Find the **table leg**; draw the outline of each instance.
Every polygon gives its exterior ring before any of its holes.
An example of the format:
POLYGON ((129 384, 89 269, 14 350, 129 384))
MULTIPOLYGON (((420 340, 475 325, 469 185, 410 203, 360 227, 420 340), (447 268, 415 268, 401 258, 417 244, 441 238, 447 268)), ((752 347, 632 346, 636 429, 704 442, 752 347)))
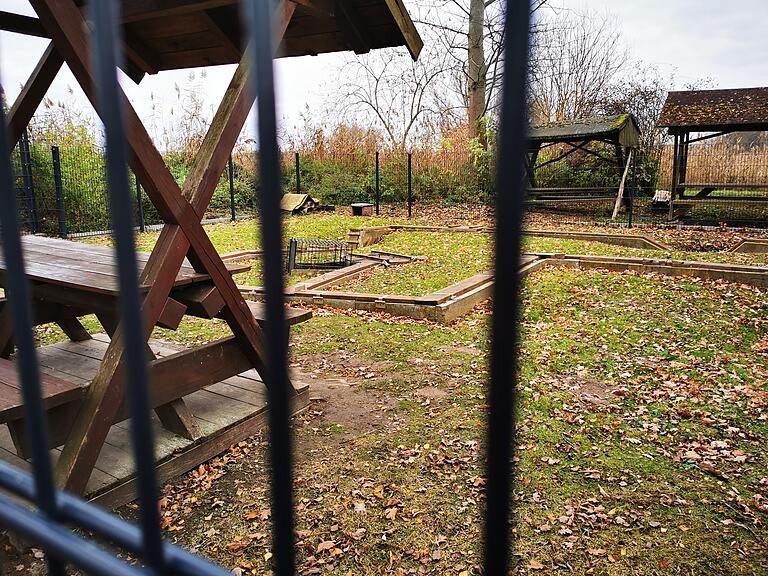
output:
POLYGON ((12 336, 12 323, 10 305, 9 307, 7 298, 0 300, 0 357, 8 359, 13 352, 14 348, 12 336))
MULTIPOLYGON (((164 428, 189 440, 195 440, 203 436, 193 414, 182 398, 179 398, 169 403, 155 408, 155 412, 160 420, 164 428)), ((117 328, 118 320, 113 316, 101 313, 97 313, 97 317, 105 331, 111 338, 117 328)), ((155 360, 156 356, 147 343, 146 345, 146 353, 148 360, 155 360)))
POLYGON ((91 335, 82 324, 77 317, 70 317, 66 318, 62 318, 56 321, 56 323, 64 332, 71 341, 76 342, 86 341, 91 339, 91 335))

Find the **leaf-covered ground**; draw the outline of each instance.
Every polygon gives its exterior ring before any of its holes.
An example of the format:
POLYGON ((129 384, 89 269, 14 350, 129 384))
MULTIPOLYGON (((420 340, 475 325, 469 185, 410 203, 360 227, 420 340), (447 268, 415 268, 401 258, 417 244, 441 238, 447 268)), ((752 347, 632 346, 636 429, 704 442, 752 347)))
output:
MULTIPOLYGON (((656 276, 549 268, 534 273, 526 282, 523 328, 519 470, 516 494, 515 557, 519 574, 700 575, 768 575, 768 307, 768 292, 754 287, 656 276)), ((440 574, 460 576, 479 574, 484 479, 483 458, 488 307, 481 307, 449 326, 376 314, 316 308, 313 320, 294 329, 291 344, 293 370, 312 386, 310 410, 295 419, 297 548, 301 574, 440 574)), ((163 488, 161 507, 167 536, 243 574, 265 574, 271 558, 266 436, 254 436, 163 488)), ((484 269, 487 248, 475 244, 482 235, 451 234, 469 244, 457 247, 430 233, 407 249, 413 235, 390 235, 384 245, 414 254, 430 251, 434 277, 392 280, 386 290, 430 291, 429 282, 443 282, 484 269)), ((359 219, 328 216, 287 221, 293 235, 341 238, 359 219)), ((665 240, 679 252, 726 251, 737 238, 670 233, 665 240)), ((187 320, 178 332, 158 331, 159 335, 192 345, 226 335, 223 323, 187 320)), ((222 252, 254 247, 253 223, 220 226, 211 236, 222 252)), ((57 329, 40 330, 41 343, 62 338, 57 329)), ((628 250, 600 244, 590 248, 632 254, 628 250)), ((551 245, 541 251, 574 252, 551 245)), ((140 240, 148 248, 153 241, 148 234, 140 240)))
MULTIPOLYGON (((768 431, 768 302, 764 291, 740 285, 683 281, 656 276, 550 269, 535 273, 528 282, 525 300, 520 467, 517 489, 516 557, 519 573, 634 574, 760 574, 768 572, 768 450, 764 440, 768 431)), ((379 315, 318 310, 314 320, 296 329, 291 346, 294 368, 313 384, 311 409, 295 421, 297 544, 302 574, 478 574, 483 496, 483 434, 486 410, 484 392, 487 309, 481 308, 449 327, 379 315)), ((264 438, 255 436, 165 489, 162 504, 168 536, 243 573, 264 573, 270 556, 268 481, 264 438)))

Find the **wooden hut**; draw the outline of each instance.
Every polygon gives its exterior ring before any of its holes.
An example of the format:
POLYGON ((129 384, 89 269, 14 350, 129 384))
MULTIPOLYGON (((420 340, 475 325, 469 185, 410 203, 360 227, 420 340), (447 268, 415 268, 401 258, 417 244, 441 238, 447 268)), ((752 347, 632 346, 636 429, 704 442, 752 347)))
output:
POLYGON ((641 133, 636 119, 630 114, 617 115, 535 125, 530 128, 527 161, 527 174, 529 183, 528 198, 529 203, 615 201, 614 218, 621 203, 633 151, 639 146, 641 133), (615 165, 621 181, 619 187, 593 187, 589 188, 577 187, 543 188, 536 186, 536 171, 545 166, 562 160, 578 151, 592 155, 607 163, 615 165), (551 147, 560 147, 561 152, 543 162, 537 163, 541 151, 551 147), (607 155, 589 146, 596 143, 601 143, 613 149, 613 155, 607 155))
MULTIPOLYGON (((126 96, 121 95, 131 167, 165 223, 152 253, 138 255, 145 334, 157 424, 158 477, 162 481, 188 470, 255 432, 266 419, 265 389, 258 372, 264 369, 263 310, 259 304, 245 301, 231 276, 243 267, 223 262, 200 223, 255 98, 250 90, 251 64, 244 56, 238 0, 121 0, 124 70, 135 80, 163 70, 234 63, 239 64, 182 186, 176 182, 126 96), (155 325, 176 330, 184 316, 224 319, 232 335, 201 346, 181 350, 148 339, 155 325)), ((51 422, 50 447, 56 457, 56 479, 62 487, 114 505, 133 499, 135 483, 128 432, 122 367, 126 361, 116 301, 119 297, 115 256, 108 248, 28 235, 23 241, 36 323, 57 323, 71 340, 40 349, 43 401, 51 422), (78 319, 93 313, 105 332, 92 336, 78 319)), ((391 46, 406 46, 415 59, 423 44, 401 0, 281 0, 274 23, 277 55, 298 56, 348 50, 360 53, 391 46)), ((65 61, 90 101, 97 107, 88 28, 82 0, 30 0, 37 18, 0 11, 0 29, 47 38, 52 40, 7 115, 12 146, 17 141, 65 61)), ((0 421, 10 429, 0 436, 0 457, 25 468, 28 444, 18 377, 12 364, 13 340, 9 301, 1 300, 0 311, 0 421)), ((302 410, 308 403, 308 386, 293 382, 289 392, 292 410, 302 410)), ((294 323, 309 318, 305 311, 287 310, 286 319, 294 323)), ((0 287, 6 287, 5 264, 0 256, 0 287)))
POLYGON ((688 181, 690 145, 730 134, 741 132, 760 132, 768 130, 768 86, 757 88, 679 91, 669 92, 658 122, 658 127, 665 128, 674 139, 671 184, 670 218, 677 214, 686 212, 696 205, 709 204, 731 205, 747 203, 768 203, 768 182, 756 182, 688 181))

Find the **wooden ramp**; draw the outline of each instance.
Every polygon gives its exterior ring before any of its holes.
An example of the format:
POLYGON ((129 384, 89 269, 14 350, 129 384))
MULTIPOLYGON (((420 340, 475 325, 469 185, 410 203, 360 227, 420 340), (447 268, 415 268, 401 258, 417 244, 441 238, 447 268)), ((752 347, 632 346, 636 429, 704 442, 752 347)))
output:
MULTIPOLYGON (((197 420, 202 436, 196 440, 188 440, 165 429, 155 415, 154 422, 158 482, 164 482, 190 470, 263 428, 267 419, 267 402, 266 389, 256 370, 250 370, 185 396, 185 400, 197 420)), ((112 509, 135 499, 134 467, 130 438, 130 420, 112 425, 87 485, 86 497, 112 509)), ((109 338, 104 334, 95 334, 93 339, 82 342, 63 342, 39 348, 38 355, 41 371, 81 385, 87 385, 95 374, 107 349, 109 338)), ((17 456, 8 428, 3 425, 0 429, 0 458, 24 469, 29 469, 29 463, 17 456)), ((309 386, 296 382, 298 394, 293 400, 292 413, 304 410, 309 402, 309 386)), ((150 339, 150 347, 159 358, 183 349, 177 345, 150 339)), ((59 448, 51 451, 54 462, 61 452, 59 448)))

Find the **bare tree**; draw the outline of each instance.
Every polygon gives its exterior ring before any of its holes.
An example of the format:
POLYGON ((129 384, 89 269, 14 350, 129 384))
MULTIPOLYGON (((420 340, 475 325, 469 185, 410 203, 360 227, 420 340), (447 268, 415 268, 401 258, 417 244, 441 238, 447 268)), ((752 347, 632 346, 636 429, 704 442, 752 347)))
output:
MULTIPOLYGON (((466 110, 466 120, 469 126, 470 137, 478 139, 482 145, 486 145, 486 119, 497 107, 503 67, 504 25, 504 3, 499 0, 433 0, 420 22, 443 47, 451 59, 453 87, 466 110)), ((549 0, 535 0, 532 4, 532 13, 537 13, 549 0)), ((537 23, 531 33, 536 34, 537 23)))
POLYGON ((400 49, 392 49, 348 58, 337 74, 338 87, 329 106, 335 110, 337 118, 349 124, 367 124, 382 130, 391 146, 402 150, 417 138, 427 140, 439 133, 439 125, 450 123, 451 105, 445 100, 445 91, 442 83, 447 69, 445 56, 434 51, 424 52, 418 61, 414 62, 400 49))
POLYGON ((581 14, 563 10, 544 23, 539 33, 539 40, 537 44, 536 65, 531 71, 530 84, 531 113, 533 120, 539 122, 556 121, 587 117, 597 113, 628 60, 628 53, 623 43, 620 28, 613 17, 593 13, 581 14))

